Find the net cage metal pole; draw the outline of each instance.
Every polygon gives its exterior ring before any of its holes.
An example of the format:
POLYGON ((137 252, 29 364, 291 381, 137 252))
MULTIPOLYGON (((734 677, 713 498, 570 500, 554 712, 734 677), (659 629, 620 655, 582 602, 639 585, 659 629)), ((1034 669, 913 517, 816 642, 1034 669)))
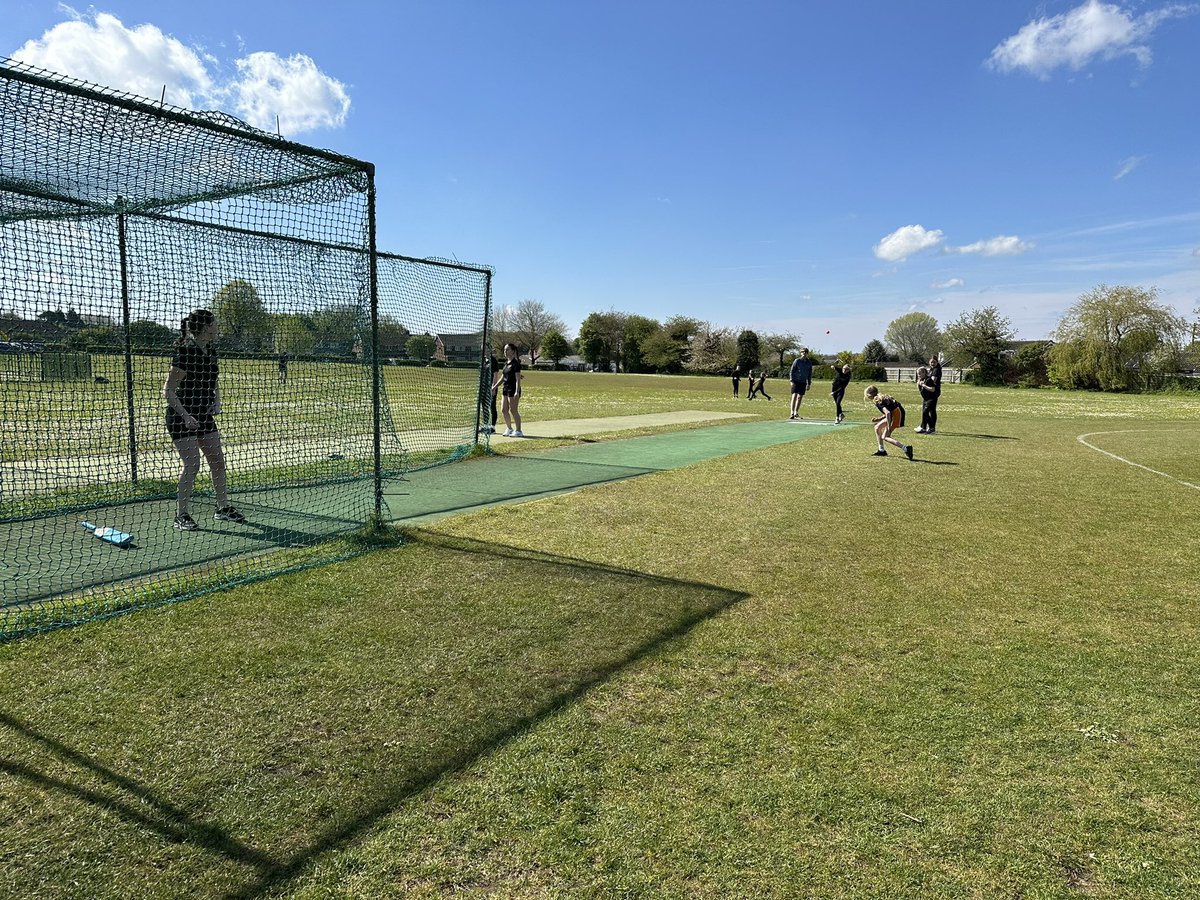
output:
POLYGON ((130 307, 126 229, 123 197, 118 197, 116 201, 117 210, 118 242, 121 283, 122 317, 122 326, 124 345, 125 380, 129 438, 130 478, 131 484, 137 486, 138 478, 136 420, 136 404, 135 400, 130 307))
POLYGON ((479 394, 476 406, 475 425, 475 442, 478 443, 482 417, 485 403, 488 404, 487 411, 489 426, 491 422, 490 395, 491 381, 496 377, 490 366, 491 353, 489 328, 490 323, 492 271, 485 273, 485 291, 484 314, 482 329, 479 387, 479 394))
POLYGON ((382 521, 383 495, 382 447, 381 434, 381 369, 379 329, 378 288, 375 169, 371 164, 367 170, 368 185, 367 194, 368 264, 368 281, 371 323, 371 344, 373 416, 374 490, 374 524, 378 525, 382 521))

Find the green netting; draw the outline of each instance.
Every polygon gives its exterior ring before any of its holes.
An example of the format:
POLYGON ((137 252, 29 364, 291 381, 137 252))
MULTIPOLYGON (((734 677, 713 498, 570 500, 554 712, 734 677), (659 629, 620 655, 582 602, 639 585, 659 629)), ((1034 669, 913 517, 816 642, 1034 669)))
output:
POLYGON ((491 274, 484 268, 377 253, 374 246, 373 170, 370 164, 277 139, 228 117, 166 108, 0 60, 0 546, 0 638, 92 618, 344 556, 353 545, 344 538, 382 514, 386 482, 406 471, 462 457, 476 439, 481 359, 491 274), (220 438, 227 463, 229 502, 246 516, 246 522, 215 521, 215 484, 202 465, 190 511, 201 529, 190 533, 174 528, 180 459, 165 426, 164 388, 182 318, 197 307, 214 311, 219 327, 220 438), (79 526, 84 521, 134 536, 124 549, 100 540, 79 526))

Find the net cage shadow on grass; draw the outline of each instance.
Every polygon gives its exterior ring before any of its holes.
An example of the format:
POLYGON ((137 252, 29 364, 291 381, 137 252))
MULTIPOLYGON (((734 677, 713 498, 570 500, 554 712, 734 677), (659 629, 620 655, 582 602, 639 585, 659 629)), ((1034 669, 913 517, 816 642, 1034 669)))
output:
POLYGON ((281 139, 220 113, 185 111, 0 59, 0 540, 0 639, 72 624, 337 559, 358 551, 352 535, 387 516, 383 488, 404 472, 461 458, 476 442, 492 272, 486 267, 379 252, 376 245, 374 167, 366 162, 281 139), (201 530, 187 533, 173 527, 180 461, 166 429, 163 389, 183 317, 196 308, 211 309, 219 321, 220 434, 227 462, 229 501, 246 515, 246 523, 214 520, 214 485, 203 465, 190 510, 201 530), (111 527, 113 544, 81 526, 111 527))

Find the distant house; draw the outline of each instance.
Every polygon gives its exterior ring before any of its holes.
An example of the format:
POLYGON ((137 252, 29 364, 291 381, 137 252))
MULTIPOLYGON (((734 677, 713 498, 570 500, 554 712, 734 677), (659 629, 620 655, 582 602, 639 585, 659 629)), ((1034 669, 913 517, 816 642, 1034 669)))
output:
POLYGON ((482 358, 482 336, 480 332, 464 334, 441 334, 436 337, 436 347, 434 358, 452 364, 456 363, 479 364, 482 358))
MULTIPOLYGON (((570 355, 559 360, 559 366, 564 369, 571 371, 583 371, 587 370, 587 363, 583 358, 577 355, 570 355)), ((554 369, 554 361, 544 356, 539 357, 534 367, 538 368, 554 369)))
POLYGON ((1011 341, 1008 349, 1002 352, 1001 355, 1007 358, 1012 358, 1023 349, 1030 346, 1044 346, 1045 352, 1054 345, 1054 341, 1049 339, 1042 339, 1040 340, 1023 340, 1011 341))

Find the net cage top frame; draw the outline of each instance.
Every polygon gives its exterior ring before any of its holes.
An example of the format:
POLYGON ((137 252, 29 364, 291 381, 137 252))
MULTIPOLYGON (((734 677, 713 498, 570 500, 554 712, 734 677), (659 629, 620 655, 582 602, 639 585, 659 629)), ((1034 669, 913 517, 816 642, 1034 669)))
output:
POLYGON ((22 220, 168 211, 199 203, 238 198, 260 198, 266 203, 288 205, 334 204, 369 192, 375 171, 372 163, 290 141, 259 130, 225 113, 192 111, 69 78, 0 57, 0 223, 22 220))

